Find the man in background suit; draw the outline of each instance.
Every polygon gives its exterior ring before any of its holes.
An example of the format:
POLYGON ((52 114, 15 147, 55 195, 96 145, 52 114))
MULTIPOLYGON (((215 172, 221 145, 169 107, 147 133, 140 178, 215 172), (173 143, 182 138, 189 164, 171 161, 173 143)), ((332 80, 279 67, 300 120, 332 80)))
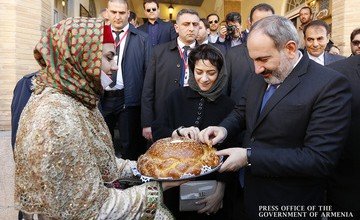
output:
POLYGON ((199 22, 199 31, 197 36, 196 39, 198 45, 205 44, 209 44, 219 49, 222 53, 224 56, 226 53, 226 49, 224 45, 219 44, 210 42, 208 37, 210 32, 210 25, 207 19, 203 18, 201 18, 199 22))
POLYGON ((305 46, 309 58, 313 60, 321 65, 327 65, 331 63, 346 58, 339 55, 331 54, 325 51, 325 49, 329 41, 330 29, 328 25, 325 21, 321 20, 314 20, 307 24, 303 29, 305 46))
MULTIPOLYGON (((199 137, 202 142, 216 144, 224 140, 228 136, 246 129, 242 148, 231 148, 219 151, 218 155, 229 156, 220 168, 220 172, 237 170, 242 167, 246 167, 244 193, 246 211, 249 219, 258 219, 262 212, 270 207, 276 207, 281 213, 280 206, 304 206, 306 213, 306 207, 311 206, 325 205, 325 198, 326 178, 333 172, 345 142, 350 122, 351 100, 350 86, 346 78, 339 73, 316 64, 298 50, 299 39, 296 30, 291 21, 283 17, 273 15, 256 22, 251 28, 247 42, 250 56, 254 61, 256 75, 249 80, 249 87, 245 95, 230 115, 217 127, 208 127, 200 132, 199 137)), ((306 220, 309 215, 300 217, 306 220)))
POLYGON ((146 149, 145 147, 146 143, 141 134, 141 123, 140 119, 141 109, 141 96, 146 69, 148 64, 152 47, 149 42, 147 34, 137 29, 132 25, 128 23, 129 14, 128 3, 124 0, 109 0, 108 5, 108 15, 116 45, 116 56, 118 66, 118 70, 112 74, 112 83, 106 87, 100 102, 100 109, 108 126, 114 141, 114 131, 116 126, 118 126, 120 143, 114 145, 116 155, 119 157, 121 153, 124 153, 123 158, 128 159, 136 160, 140 154, 144 153, 146 149))
POLYGON ((145 0, 143 4, 145 14, 148 19, 148 21, 146 22, 137 29, 139 29, 149 34, 149 38, 152 46, 156 46, 156 45, 168 42, 177 38, 177 34, 175 31, 174 26, 173 24, 169 22, 165 22, 160 19, 159 16, 160 13, 159 4, 157 0, 145 0))
POLYGON ((178 12, 176 20, 175 29, 179 36, 177 39, 164 44, 159 45, 154 48, 150 63, 146 73, 142 95, 142 109, 141 116, 143 131, 143 136, 148 140, 152 140, 151 125, 156 117, 156 113, 160 112, 167 97, 170 93, 181 86, 187 86, 189 70, 187 63, 187 57, 191 48, 194 48, 196 44, 196 36, 198 35, 199 27, 199 17, 197 12, 191 9, 183 9, 178 12))
MULTIPOLYGON (((249 78, 254 71, 254 64, 250 57, 248 53, 247 45, 248 44, 244 43, 240 45, 229 49, 226 55, 227 68, 229 77, 227 94, 236 102, 239 100, 244 93, 249 78)), ((251 10, 249 18, 250 18, 249 27, 257 21, 263 18, 275 14, 273 7, 265 3, 261 3, 253 7, 251 10)))
POLYGON ((345 211, 351 211, 355 220, 360 218, 360 161, 360 115, 359 116, 360 108, 360 55, 356 55, 343 60, 332 63, 327 67, 329 67, 345 75, 348 79, 350 83, 352 92, 352 110, 350 130, 349 136, 348 138, 335 173, 330 180, 328 191, 328 201, 334 211, 344 212, 345 211))

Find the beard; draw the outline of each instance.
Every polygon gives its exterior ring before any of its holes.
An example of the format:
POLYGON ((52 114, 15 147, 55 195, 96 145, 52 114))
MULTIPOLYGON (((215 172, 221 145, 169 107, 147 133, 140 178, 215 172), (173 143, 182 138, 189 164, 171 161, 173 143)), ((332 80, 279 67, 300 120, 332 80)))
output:
POLYGON ((280 54, 280 64, 278 68, 274 70, 270 70, 266 69, 262 74, 271 74, 270 77, 263 79, 269 84, 279 84, 283 82, 293 69, 293 60, 292 60, 286 56, 284 52, 281 51, 280 54))

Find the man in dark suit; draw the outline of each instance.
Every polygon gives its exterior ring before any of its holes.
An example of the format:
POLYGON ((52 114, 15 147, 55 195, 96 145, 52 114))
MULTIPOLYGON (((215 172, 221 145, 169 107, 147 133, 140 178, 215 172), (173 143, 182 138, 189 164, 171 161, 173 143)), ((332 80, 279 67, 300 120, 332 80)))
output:
POLYGON ((226 53, 226 49, 224 45, 210 42, 208 37, 210 33, 210 25, 207 19, 203 18, 201 18, 199 22, 199 31, 197 36, 196 39, 198 45, 207 44, 209 44, 219 49, 222 53, 224 56, 226 53))
POLYGON ((187 57, 191 48, 194 48, 196 44, 196 36, 198 35, 199 27, 199 17, 196 11, 189 9, 183 9, 178 12, 176 20, 175 29, 179 36, 177 39, 164 44, 159 45, 154 48, 151 60, 145 76, 144 87, 142 95, 142 112, 141 116, 143 131, 143 136, 150 141, 152 139, 151 126, 156 117, 156 113, 160 112, 163 104, 168 95, 177 88, 181 86, 188 86, 187 82, 189 74, 189 69, 187 63, 187 57))
MULTIPOLYGON (((244 194, 246 211, 249 219, 258 219, 265 212, 280 212, 285 211, 281 207, 296 207, 306 213, 301 215, 301 219, 309 219, 307 208, 325 204, 325 198, 326 178, 333 172, 345 142, 350 122, 351 100, 350 86, 346 78, 339 73, 321 66, 310 60, 298 50, 299 37, 296 30, 291 21, 283 17, 273 15, 260 20, 252 26, 247 42, 250 56, 254 61, 256 74, 249 81, 249 86, 245 95, 230 115, 217 127, 209 127, 200 132, 199 137, 202 142, 216 144, 224 140, 228 136, 246 129, 242 148, 231 148, 219 151, 218 155, 229 156, 220 168, 220 172, 237 170, 241 167, 245 167, 245 179, 244 194)), ((294 216, 282 216, 290 218, 294 216)))
MULTIPOLYGON (((248 44, 244 43, 240 45, 229 49, 226 55, 227 68, 229 77, 227 93, 236 103, 242 96, 246 88, 248 80, 251 75, 254 71, 254 64, 250 57, 248 53, 247 45, 248 44)), ((262 18, 275 14, 273 7, 265 3, 261 3, 253 7, 251 10, 249 18, 250 18, 250 27, 254 23, 262 18)))
POLYGON ((321 20, 314 20, 307 24, 303 29, 305 46, 309 58, 313 60, 321 65, 327 65, 331 63, 346 58, 339 55, 331 54, 325 51, 325 49, 329 41, 330 31, 329 25, 325 21, 321 20))
POLYGON ((219 37, 216 43, 223 44, 226 48, 227 50, 238 45, 241 45, 243 42, 241 36, 241 15, 237 12, 231 12, 227 14, 225 19, 226 25, 224 25, 220 26, 219 33, 219 37))
POLYGON ((145 0, 143 4, 145 14, 148 19, 149 20, 139 27, 140 30, 145 32, 149 34, 149 38, 151 42, 152 46, 157 46, 156 45, 168 42, 173 40, 177 38, 177 33, 175 32, 174 25, 170 22, 165 22, 160 19, 159 16, 160 13, 159 4, 157 0, 145 0))
POLYGON ((140 117, 141 111, 140 107, 141 101, 141 96, 145 74, 151 51, 151 46, 148 40, 147 34, 137 29, 132 25, 128 23, 128 18, 130 13, 127 2, 123 0, 109 0, 108 5, 108 15, 116 44, 116 51, 118 70, 112 74, 112 83, 106 87, 100 103, 100 108, 114 140, 114 129, 118 125, 119 131, 120 146, 115 145, 115 152, 118 157, 123 149, 124 154, 122 158, 136 160, 145 150, 145 141, 142 137, 141 132, 140 117))
POLYGON ((330 180, 328 192, 328 201, 333 207, 333 211, 352 211, 355 220, 360 218, 360 162, 360 150, 359 146, 360 140, 360 85, 360 55, 352 56, 344 60, 338 61, 327 66, 345 75, 348 79, 350 83, 352 92, 352 110, 350 130, 349 136, 348 138, 335 173, 330 180))

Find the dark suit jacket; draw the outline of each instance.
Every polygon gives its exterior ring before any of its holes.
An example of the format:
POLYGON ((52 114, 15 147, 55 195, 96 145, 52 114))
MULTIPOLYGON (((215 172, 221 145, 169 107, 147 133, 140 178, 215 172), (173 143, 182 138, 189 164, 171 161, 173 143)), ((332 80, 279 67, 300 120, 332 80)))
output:
POLYGON ((254 75, 254 65, 253 61, 249 56, 249 55, 246 43, 230 48, 227 52, 226 57, 227 70, 229 77, 228 84, 227 93, 237 104, 242 96, 243 96, 246 89, 249 78, 254 75))
POLYGON ((39 72, 35 72, 24 76, 23 78, 18 81, 14 89, 13 93, 13 97, 11 105, 11 123, 12 131, 11 136, 12 136, 11 140, 11 144, 14 149, 14 145, 15 147, 16 133, 17 133, 20 116, 30 97, 32 93, 31 87, 32 85, 32 81, 33 77, 39 72))
POLYGON ((149 66, 146 72, 143 91, 142 96, 142 107, 141 111, 142 127, 150 127, 152 122, 155 120, 156 116, 161 110, 166 99, 171 92, 180 87, 180 83, 181 69, 183 65, 178 49, 177 43, 176 39, 167 43, 162 44, 155 47, 150 61, 149 66))
POLYGON ((331 63, 341 60, 347 58, 345 57, 340 55, 332 54, 331 54, 327 52, 325 52, 324 55, 324 65, 329 65, 331 63))
MULTIPOLYGON (((159 25, 159 31, 157 34, 157 39, 159 43, 159 44, 166 43, 173 40, 177 38, 178 35, 177 34, 172 23, 168 22, 165 22, 160 19, 157 19, 157 21, 159 25)), ((145 22, 144 24, 137 28, 140 30, 144 32, 148 33, 149 22, 145 22)), ((153 46, 155 46, 154 44, 153 46)))
POLYGON ((125 106, 139 106, 141 103, 141 95, 143 87, 144 78, 149 61, 152 48, 148 39, 148 35, 142 31, 138 30, 132 25, 130 23, 129 28, 129 33, 126 39, 124 54, 123 58, 121 62, 121 67, 123 71, 124 86, 125 106))
POLYGON ((226 47, 223 45, 215 43, 211 43, 209 42, 208 44, 213 46, 220 50, 223 55, 225 56, 226 54, 226 47))
POLYGON ((259 113, 263 95, 267 87, 267 83, 259 77, 251 77, 246 94, 234 110, 220 125, 225 127, 230 134, 246 128, 243 147, 252 148, 251 165, 245 169, 245 186, 244 190, 246 210, 251 219, 258 219, 259 205, 311 205, 324 204, 326 178, 334 169, 339 157, 346 138, 350 121, 350 102, 351 96, 349 82, 339 73, 328 69, 309 60, 307 56, 303 56, 299 63, 271 97, 261 113, 259 113))
POLYGON ((360 137, 360 61, 360 56, 358 55, 347 58, 347 59, 332 63, 329 67, 338 71, 346 76, 349 80, 352 92, 352 111, 350 133, 335 174, 331 180, 330 185, 328 198, 330 203, 336 205, 344 210, 356 211, 360 212, 360 137))

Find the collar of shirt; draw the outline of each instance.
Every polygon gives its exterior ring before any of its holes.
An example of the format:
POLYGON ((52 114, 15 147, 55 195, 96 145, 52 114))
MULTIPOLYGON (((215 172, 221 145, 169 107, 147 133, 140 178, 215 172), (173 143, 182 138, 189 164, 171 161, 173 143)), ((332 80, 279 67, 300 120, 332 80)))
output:
MULTIPOLYGON (((119 35, 121 35, 127 32, 129 28, 129 23, 122 29, 120 29, 124 31, 119 35)), ((116 31, 111 25, 111 27, 114 39, 116 38, 116 34, 113 32, 116 31)))
POLYGON ((320 65, 324 65, 324 52, 320 55, 317 57, 313 56, 307 52, 310 59, 320 64, 320 65))
MULTIPOLYGON (((298 58, 294 65, 293 66, 292 70, 291 71, 297 66, 301 59, 302 59, 303 55, 301 52, 301 51, 298 50, 297 52, 299 57, 298 58)), ((271 84, 268 84, 267 89, 269 88, 271 84)), ((276 88, 277 88, 282 84, 278 84, 276 88)))
POLYGON ((210 40, 206 39, 200 44, 204 45, 202 44, 208 44, 210 42, 208 41, 210 40))
POLYGON ((293 67, 293 70, 295 68, 302 58, 303 56, 302 52, 298 50, 297 53, 298 51, 298 56, 299 56, 297 61, 295 63, 293 67))
MULTIPOLYGON (((177 43, 180 48, 183 48, 185 45, 179 38, 178 36, 177 41, 177 43)), ((196 44, 196 41, 193 42, 193 43, 189 45, 191 47, 189 48, 194 48, 196 44)))

